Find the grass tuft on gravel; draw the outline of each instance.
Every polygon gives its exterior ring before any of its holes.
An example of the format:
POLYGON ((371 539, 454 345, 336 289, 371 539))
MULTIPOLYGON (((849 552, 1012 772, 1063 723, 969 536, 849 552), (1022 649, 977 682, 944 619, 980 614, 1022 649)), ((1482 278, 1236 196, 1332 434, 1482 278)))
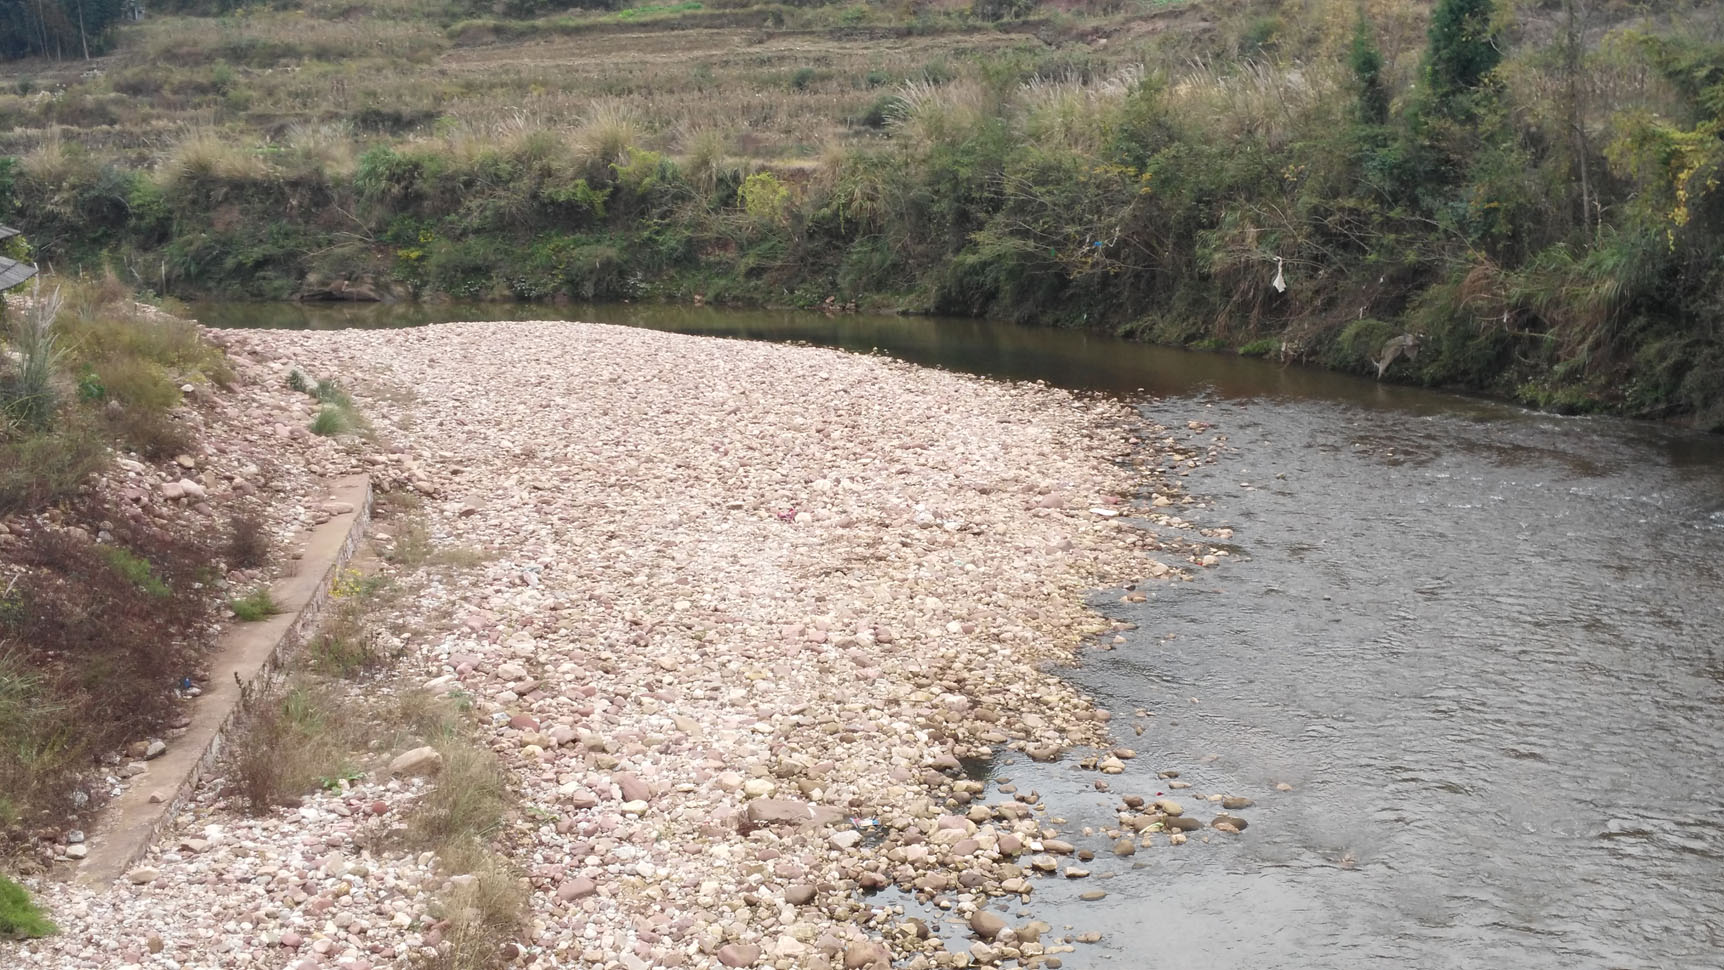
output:
POLYGON ((58 932, 57 927, 46 918, 24 888, 4 875, 0 875, 0 939, 11 938, 39 938, 58 932))
POLYGON ((327 688, 304 676, 290 676, 284 683, 267 688, 263 695, 255 699, 233 745, 228 788, 239 795, 253 814, 264 814, 278 806, 295 805, 304 794, 355 772, 349 753, 360 737, 363 718, 349 715, 351 708, 327 688))
POLYGON ((279 613, 280 609, 273 599, 270 590, 266 587, 261 587, 243 596, 230 600, 229 606, 239 622, 257 622, 279 613))

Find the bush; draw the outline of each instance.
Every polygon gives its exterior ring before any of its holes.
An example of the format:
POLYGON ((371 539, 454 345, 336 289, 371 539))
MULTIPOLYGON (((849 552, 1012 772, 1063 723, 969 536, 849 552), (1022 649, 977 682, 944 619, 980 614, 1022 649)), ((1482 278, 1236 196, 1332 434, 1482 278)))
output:
POLYGON ((106 445, 86 421, 67 424, 46 434, 27 435, 11 440, 0 435, 0 516, 34 510, 73 495, 88 478, 108 465, 109 455, 106 445))
POLYGON ((226 558, 230 566, 247 569, 263 567, 268 564, 274 541, 266 522, 259 516, 252 514, 236 514, 229 519, 226 558))
POLYGON ((310 427, 311 432, 320 436, 329 437, 345 433, 351 428, 341 409, 331 405, 327 405, 319 410, 310 427))
POLYGON ((969 11, 973 17, 983 20, 996 21, 1021 19, 1029 14, 1035 7, 1038 0, 972 0, 969 11))
POLYGON ((104 413, 105 422, 110 431, 119 441, 152 460, 168 458, 193 450, 197 442, 193 433, 173 415, 147 409, 121 407, 104 413))
POLYGON ((254 701, 233 742, 228 769, 228 790, 239 795, 253 814, 264 814, 276 807, 296 805, 302 795, 314 789, 332 784, 352 773, 347 753, 357 736, 358 726, 341 714, 348 707, 324 689, 297 677, 282 685, 273 685, 254 701))
POLYGON ((104 545, 99 551, 116 573, 150 596, 158 599, 170 597, 173 593, 162 580, 154 574, 153 568, 148 560, 122 547, 104 545))

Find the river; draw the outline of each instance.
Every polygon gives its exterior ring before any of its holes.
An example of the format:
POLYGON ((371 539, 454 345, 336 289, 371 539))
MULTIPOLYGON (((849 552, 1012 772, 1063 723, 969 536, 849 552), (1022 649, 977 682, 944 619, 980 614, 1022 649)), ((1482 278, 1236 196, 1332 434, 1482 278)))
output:
MULTIPOLYGON (((1225 440, 1219 461, 1190 471, 1183 484, 1207 506, 1184 514, 1197 525, 1233 527, 1229 560, 1188 583, 1146 586, 1147 602, 1124 604, 1117 589, 1096 595, 1098 609, 1134 627, 1114 649, 1087 649, 1069 675, 1115 714, 1115 730, 1140 756, 1112 796, 1095 792, 1092 772, 1004 757, 991 767, 995 781, 1038 790, 1071 825, 1109 826, 1125 778, 1153 796, 1146 768, 1180 771, 1181 796, 1225 792, 1253 797, 1245 834, 1113 860, 1100 841, 1092 880, 1039 882, 1029 913, 1103 937, 1065 956, 1066 967, 1134 967, 1203 959, 1249 968, 1708 968, 1724 966, 1724 477, 1724 440, 1641 423, 1533 414, 1508 406, 1265 362, 1155 348, 1097 336, 969 321, 623 306, 565 308, 558 315, 689 332, 877 350, 921 364, 1131 396, 1151 418, 1199 445, 1225 440), (1097 887, 1108 897, 1080 903, 1078 892, 1097 887)), ((547 307, 304 308, 225 304, 193 308, 210 326, 400 326, 446 319, 545 317, 547 307)))

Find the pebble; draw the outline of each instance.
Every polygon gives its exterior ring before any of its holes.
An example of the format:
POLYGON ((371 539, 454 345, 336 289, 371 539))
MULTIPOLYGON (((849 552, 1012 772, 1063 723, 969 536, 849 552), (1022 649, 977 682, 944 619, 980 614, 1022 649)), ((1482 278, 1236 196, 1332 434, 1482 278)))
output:
POLYGON ((733 943, 721 947, 717 953, 717 957, 722 966, 734 968, 751 967, 758 963, 762 954, 761 948, 757 945, 733 943))

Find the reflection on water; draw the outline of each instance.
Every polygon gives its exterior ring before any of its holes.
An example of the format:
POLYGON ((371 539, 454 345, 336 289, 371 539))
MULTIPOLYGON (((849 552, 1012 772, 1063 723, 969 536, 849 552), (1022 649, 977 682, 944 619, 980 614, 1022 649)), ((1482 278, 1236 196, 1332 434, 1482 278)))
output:
MULTIPOLYGON (((1118 715, 1113 724, 1140 756, 1106 795, 1071 765, 1001 764, 1021 789, 1037 788, 1075 827, 1112 825, 1117 793, 1154 793, 1154 769, 1179 769, 1194 793, 1227 792, 1255 797, 1247 833, 1212 845, 1156 848, 1122 861, 1099 855, 1091 881, 1044 880, 1031 909, 1050 922, 1104 931, 1103 941, 1066 955, 1067 967, 1133 967, 1209 958, 1248 968, 1716 968, 1724 964, 1724 603, 1724 440, 1612 420, 1550 418, 1509 407, 1258 361, 1166 350, 1096 336, 968 321, 624 306, 565 308, 566 318, 885 352, 931 366, 1158 398, 1145 413, 1172 428, 1199 416, 1229 438, 1229 456, 1186 480, 1214 506, 1187 518, 1236 528, 1234 560, 1188 584, 1148 588, 1149 602, 1127 607, 1110 594, 1097 604, 1138 627, 1119 650, 1087 653, 1072 677, 1118 715), (1104 887, 1106 899, 1080 904, 1078 890, 1104 887)), ((297 307, 212 306, 197 309, 208 325, 395 326, 445 319, 544 317, 548 308, 488 304, 475 307, 340 307, 309 315, 297 307)))
POLYGON ((1306 367, 1283 367, 1267 361, 1162 348, 1094 333, 1037 328, 968 319, 870 314, 829 315, 798 311, 747 311, 654 304, 604 304, 557 307, 514 303, 375 304, 205 303, 192 306, 192 314, 208 326, 325 329, 408 327, 455 320, 584 320, 685 333, 782 342, 802 342, 860 352, 879 350, 913 363, 1016 380, 1042 380, 1054 385, 1124 394, 1178 395, 1203 386, 1228 396, 1324 397, 1370 407, 1396 407, 1424 413, 1459 411, 1489 415, 1503 410, 1496 405, 1409 389, 1306 367))

